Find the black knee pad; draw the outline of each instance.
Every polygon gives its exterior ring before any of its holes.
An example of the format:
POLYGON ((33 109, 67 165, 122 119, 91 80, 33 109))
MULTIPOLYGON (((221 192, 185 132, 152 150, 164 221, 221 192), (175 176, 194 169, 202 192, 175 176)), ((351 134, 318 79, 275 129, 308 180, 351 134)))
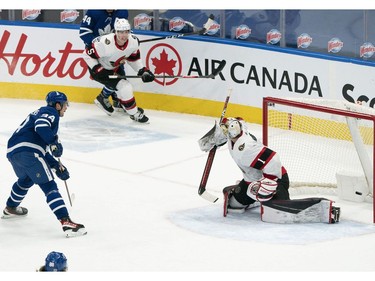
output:
POLYGON ((255 202, 255 201, 246 194, 248 187, 248 185, 243 179, 234 190, 233 195, 236 200, 240 203, 244 205, 249 205, 255 202))
POLYGON ((272 199, 275 200, 288 200, 290 199, 289 190, 288 192, 289 186, 289 178, 287 173, 285 173, 282 177, 282 178, 277 181, 278 185, 276 190, 276 194, 274 195, 272 199))

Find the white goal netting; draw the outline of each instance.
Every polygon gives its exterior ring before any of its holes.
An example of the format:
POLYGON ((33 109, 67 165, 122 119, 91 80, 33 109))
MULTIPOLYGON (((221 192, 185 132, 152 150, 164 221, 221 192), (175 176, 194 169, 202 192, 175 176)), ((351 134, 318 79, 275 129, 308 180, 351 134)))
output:
POLYGON ((373 191, 374 131, 374 122, 375 110, 371 107, 336 100, 292 99, 265 98, 263 132, 266 144, 279 153, 282 161, 288 172, 292 187, 302 186, 306 187, 311 186, 325 188, 335 188, 337 184, 336 173, 349 173, 355 175, 362 175, 366 178, 369 189, 373 191))

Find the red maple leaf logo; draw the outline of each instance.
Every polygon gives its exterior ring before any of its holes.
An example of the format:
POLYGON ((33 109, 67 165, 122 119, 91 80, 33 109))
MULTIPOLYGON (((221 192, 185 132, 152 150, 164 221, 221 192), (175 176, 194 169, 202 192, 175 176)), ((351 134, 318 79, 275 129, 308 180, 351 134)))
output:
POLYGON ((173 68, 176 67, 176 62, 178 61, 171 59, 172 60, 168 60, 168 55, 165 50, 164 48, 160 55, 160 59, 156 58, 156 57, 151 59, 152 63, 155 67, 154 73, 157 74, 172 75, 170 76, 174 75, 174 73, 173 68))

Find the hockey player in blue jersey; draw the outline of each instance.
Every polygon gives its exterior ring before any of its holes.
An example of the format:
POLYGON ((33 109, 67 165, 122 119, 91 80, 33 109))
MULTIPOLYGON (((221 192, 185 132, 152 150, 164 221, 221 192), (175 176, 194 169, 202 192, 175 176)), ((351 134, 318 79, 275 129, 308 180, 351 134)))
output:
POLYGON ((66 167, 61 164, 62 163, 54 158, 60 158, 63 152, 63 147, 58 138, 59 120, 63 117, 68 106, 68 101, 67 97, 63 92, 53 91, 47 94, 46 99, 47 105, 40 108, 29 114, 12 135, 8 141, 7 152, 7 157, 11 164, 18 179, 13 185, 10 195, 6 202, 6 206, 3 212, 2 218, 6 219, 27 216, 28 210, 20 205, 31 187, 35 184, 39 185, 46 197, 46 201, 48 205, 61 224, 64 232, 67 237, 79 236, 87 233, 83 225, 75 223, 70 219, 68 211, 53 176, 52 171, 62 180, 67 180, 70 176, 66 167))
MULTIPOLYGON (((114 23, 116 18, 123 18, 128 19, 128 10, 87 10, 87 11, 81 22, 79 34, 84 43, 86 48, 91 46, 92 42, 96 37, 108 34, 114 32, 114 23)), ((111 95, 112 97, 114 107, 122 111, 123 110, 118 100, 115 92, 108 88, 104 86, 102 90, 105 94, 107 96, 111 95)), ((118 71, 118 75, 125 75, 124 66, 123 64, 118 71)), ((114 108, 111 106, 109 110, 114 111, 114 108)))

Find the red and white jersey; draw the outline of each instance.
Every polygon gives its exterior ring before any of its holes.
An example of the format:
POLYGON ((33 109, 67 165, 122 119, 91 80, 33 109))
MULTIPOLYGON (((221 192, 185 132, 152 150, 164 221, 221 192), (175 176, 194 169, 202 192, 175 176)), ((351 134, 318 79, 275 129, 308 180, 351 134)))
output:
POLYGON ((140 57, 139 42, 137 38, 130 33, 127 42, 122 46, 118 45, 116 41, 115 33, 111 33, 106 35, 100 36, 93 40, 91 48, 86 48, 86 55, 85 59, 90 69, 99 63, 106 69, 110 70, 114 70, 118 68, 123 61, 125 59, 133 69, 133 70, 137 72, 144 67, 140 57), (93 57, 93 51, 95 54, 93 57))
POLYGON ((274 180, 280 179, 286 172, 285 168, 282 165, 278 154, 254 139, 248 131, 244 129, 241 135, 234 144, 229 138, 228 141, 228 147, 231 155, 234 160, 243 173, 244 180, 248 182, 256 181, 264 177, 274 180))

